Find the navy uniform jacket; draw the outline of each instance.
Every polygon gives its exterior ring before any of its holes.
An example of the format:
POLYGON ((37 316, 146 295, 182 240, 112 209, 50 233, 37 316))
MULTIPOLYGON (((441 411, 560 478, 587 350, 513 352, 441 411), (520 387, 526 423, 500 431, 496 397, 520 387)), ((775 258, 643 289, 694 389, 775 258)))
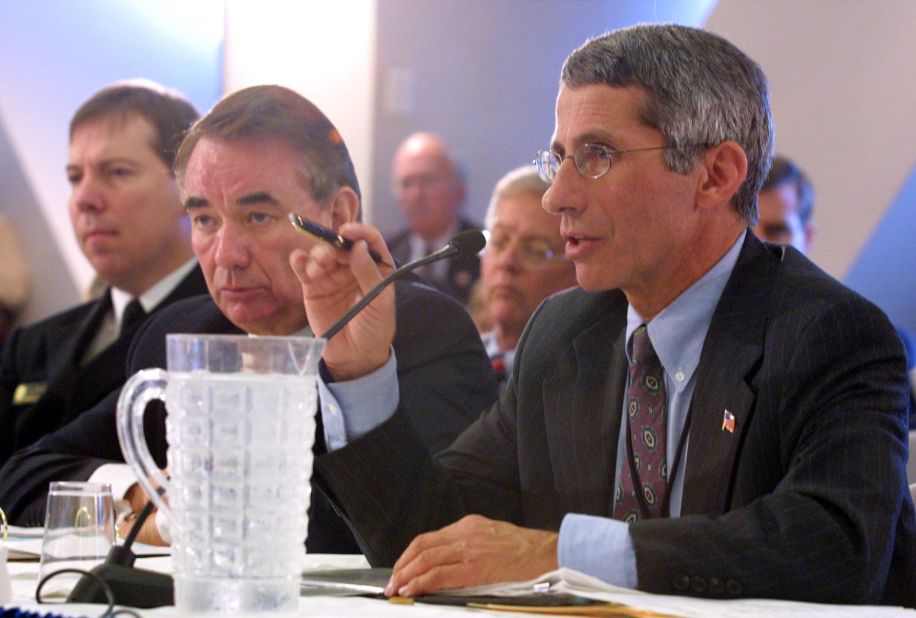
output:
MULTIPOLYGON (((83 304, 13 332, 5 345, 0 362, 0 466, 13 453, 66 424, 101 401, 109 392, 120 387, 126 379, 125 362, 130 344, 140 325, 125 329, 115 341, 84 366, 80 366, 81 357, 95 337, 97 330, 110 309, 110 295, 107 290, 99 299, 83 304)), ((207 288, 199 266, 195 266, 179 283, 149 314, 154 314, 173 302, 207 292, 207 288)))

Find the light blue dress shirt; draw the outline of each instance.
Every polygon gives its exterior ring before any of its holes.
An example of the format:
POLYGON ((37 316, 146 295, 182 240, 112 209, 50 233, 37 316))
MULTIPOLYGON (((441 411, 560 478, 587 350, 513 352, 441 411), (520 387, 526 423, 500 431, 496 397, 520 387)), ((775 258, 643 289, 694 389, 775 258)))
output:
POLYGON ((383 366, 371 373, 356 380, 326 384, 319 378, 318 384, 325 441, 328 450, 332 451, 343 447, 350 441, 358 439, 385 421, 393 415, 399 403, 396 356, 392 347, 388 360, 383 366))
MULTIPOLYGON (((723 257, 701 278, 666 307, 647 324, 649 337, 663 367, 668 398, 667 461, 673 465, 678 443, 683 430, 695 385, 695 371, 698 366, 703 344, 717 304, 737 261, 745 236, 746 230, 723 257)), ((558 546, 559 566, 572 568, 616 585, 635 588, 638 584, 635 554, 626 523, 608 518, 577 514, 566 514, 561 525, 558 546)), ((679 463, 669 501, 671 517, 679 517, 683 492, 683 482, 689 449, 689 438, 679 463)), ((624 400, 620 435, 618 440, 615 476, 615 491, 626 459, 626 404, 624 400)), ((627 362, 631 363, 632 333, 646 321, 630 306, 627 313, 626 344, 627 362)))

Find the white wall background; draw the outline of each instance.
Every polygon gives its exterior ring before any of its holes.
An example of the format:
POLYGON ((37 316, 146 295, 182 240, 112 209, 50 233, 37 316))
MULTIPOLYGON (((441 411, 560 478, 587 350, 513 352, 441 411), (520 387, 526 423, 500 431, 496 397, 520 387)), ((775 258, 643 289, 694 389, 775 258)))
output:
POLYGON ((463 157, 470 184, 467 213, 481 219, 493 182, 510 168, 529 161, 550 137, 558 75, 563 58, 590 35, 640 21, 673 21, 706 26, 734 41, 763 65, 771 81, 779 147, 809 171, 818 189, 816 216, 820 230, 812 257, 833 275, 844 278, 883 306, 896 321, 916 330, 916 277, 907 266, 915 261, 916 181, 907 182, 916 171, 916 43, 916 2, 891 0, 665 0, 350 0, 346 2, 261 0, 84 0, 0 1, 0 209, 16 221, 37 276, 36 294, 25 317, 31 320, 77 302, 92 273, 73 241, 65 206, 68 192, 63 172, 69 116, 94 90, 117 79, 145 76, 184 91, 203 112, 225 91, 256 83, 285 83, 316 102, 340 128, 351 150, 362 184, 369 219, 387 232, 401 225, 390 191, 390 158, 398 142, 414 129, 440 131, 463 157))
POLYGON ((251 85, 274 83, 291 88, 315 103, 329 118, 345 139, 364 195, 371 195, 373 132, 371 109, 375 90, 376 0, 366 0, 291 2, 287 0, 226 0, 226 38, 225 93, 251 85))
POLYGON ((762 65, 770 80, 779 151, 796 160, 809 174, 818 192, 814 215, 819 231, 810 257, 826 271, 848 283, 883 307, 895 321, 916 333, 916 243, 916 189, 905 190, 908 179, 916 172, 916 2, 893 0, 761 0, 755 1, 721 0, 711 14, 706 27, 732 40, 762 65), (883 225, 892 215, 893 225, 883 225))
POLYGON ((714 0, 577 0, 573 2, 553 0, 380 0, 379 5, 375 149, 373 222, 387 232, 404 225, 391 193, 390 162, 397 145, 412 131, 427 130, 441 134, 462 159, 470 186, 465 211, 471 218, 481 222, 495 182, 509 170, 532 161, 537 150, 548 145, 554 122, 554 105, 563 59, 589 37, 633 23, 671 21, 700 26, 714 0), (389 100, 398 98, 393 91, 398 84, 407 91, 408 109, 392 109, 389 100))
POLYGON ((34 280, 33 295, 22 319, 28 322, 76 303, 94 273, 75 243, 66 207, 69 190, 64 171, 67 153, 69 120, 76 108, 100 88, 118 80, 146 77, 182 91, 200 110, 208 109, 219 96, 223 29, 222 0, 159 0, 147 3, 141 0, 43 0, 39 2, 0 0, 0 209, 12 219, 21 235, 34 280))

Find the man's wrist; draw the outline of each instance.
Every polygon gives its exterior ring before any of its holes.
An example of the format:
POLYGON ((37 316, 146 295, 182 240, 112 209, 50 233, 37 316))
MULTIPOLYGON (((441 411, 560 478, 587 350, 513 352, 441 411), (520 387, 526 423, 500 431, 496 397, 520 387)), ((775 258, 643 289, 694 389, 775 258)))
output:
POLYGON ((334 382, 346 382, 360 379, 378 370, 385 365, 390 357, 391 350, 390 346, 385 350, 384 355, 379 355, 375 358, 369 356, 360 358, 355 362, 350 359, 347 361, 336 363, 329 361, 325 357, 325 365, 334 382))

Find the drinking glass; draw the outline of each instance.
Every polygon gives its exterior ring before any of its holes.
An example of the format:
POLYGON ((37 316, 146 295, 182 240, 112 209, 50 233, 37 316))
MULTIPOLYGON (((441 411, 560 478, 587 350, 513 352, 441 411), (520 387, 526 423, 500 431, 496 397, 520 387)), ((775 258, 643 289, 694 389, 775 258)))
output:
MULTIPOLYGON (((104 560, 115 539, 115 511, 110 485, 101 483, 58 481, 50 483, 47 501, 44 533, 40 561, 40 579, 64 569, 77 569, 88 571, 104 560)), ((54 577, 43 589, 43 593, 69 591, 81 576, 74 573, 65 573, 54 577)))

